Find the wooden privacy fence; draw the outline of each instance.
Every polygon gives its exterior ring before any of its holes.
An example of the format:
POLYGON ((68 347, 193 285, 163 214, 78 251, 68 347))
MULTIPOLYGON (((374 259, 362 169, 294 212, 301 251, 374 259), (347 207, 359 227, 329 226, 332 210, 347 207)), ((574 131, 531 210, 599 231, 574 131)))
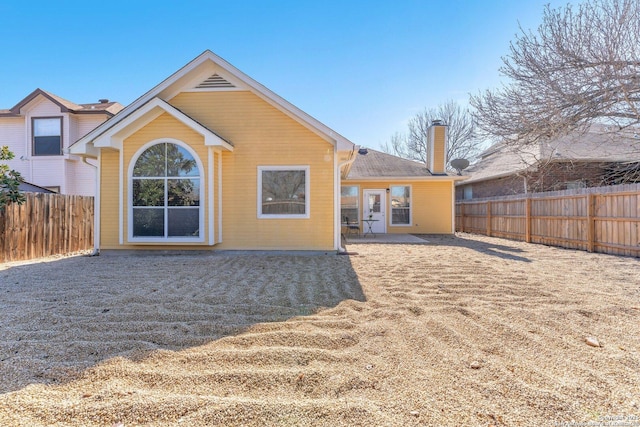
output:
POLYGON ((53 255, 71 253, 93 248, 94 205, 93 197, 35 193, 25 193, 26 201, 23 205, 12 204, 6 207, 4 212, 0 212, 0 262, 24 260, 53 255))
POLYGON ((640 184, 571 190, 456 202, 456 231, 475 233, 561 247, 628 256, 640 256, 640 184))

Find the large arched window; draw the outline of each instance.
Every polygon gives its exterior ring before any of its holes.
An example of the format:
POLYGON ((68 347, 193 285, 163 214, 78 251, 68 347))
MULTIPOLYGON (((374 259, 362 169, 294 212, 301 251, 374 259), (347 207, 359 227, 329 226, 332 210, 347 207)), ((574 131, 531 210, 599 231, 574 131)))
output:
POLYGON ((135 162, 132 173, 130 202, 131 226, 130 236, 135 240, 151 241, 156 240, 174 240, 179 241, 198 240, 202 237, 201 188, 200 172, 197 161, 187 149, 177 144, 168 142, 160 142, 149 147, 140 154, 135 162))

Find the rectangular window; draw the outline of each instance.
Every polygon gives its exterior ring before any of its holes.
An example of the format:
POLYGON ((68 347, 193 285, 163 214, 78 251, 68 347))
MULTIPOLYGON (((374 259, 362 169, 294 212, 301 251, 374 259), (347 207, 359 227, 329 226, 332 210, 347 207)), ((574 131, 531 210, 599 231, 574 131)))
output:
POLYGON ((32 121, 33 147, 33 156, 41 156, 62 155, 62 117, 56 117, 54 118, 33 118, 32 121))
POLYGON ((390 186, 391 204, 391 225, 411 225, 411 186, 390 186))
POLYGON ((359 190, 358 186, 341 186, 341 217, 343 223, 355 224, 359 224, 359 190))
POLYGON ((309 166, 259 166, 258 171, 258 218, 309 218, 309 166))
POLYGON ((471 184, 463 187, 464 195, 465 196, 463 196, 465 200, 469 200, 473 199, 473 193, 471 184))

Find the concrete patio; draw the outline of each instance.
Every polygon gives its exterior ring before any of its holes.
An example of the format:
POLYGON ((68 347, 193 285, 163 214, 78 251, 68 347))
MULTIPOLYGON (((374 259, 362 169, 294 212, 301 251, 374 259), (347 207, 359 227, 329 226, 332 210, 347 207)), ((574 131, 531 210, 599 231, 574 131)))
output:
POLYGON ((371 234, 347 235, 345 234, 346 243, 349 244, 376 243, 400 243, 407 244, 407 243, 420 244, 427 243, 427 241, 414 235, 408 234, 371 234))

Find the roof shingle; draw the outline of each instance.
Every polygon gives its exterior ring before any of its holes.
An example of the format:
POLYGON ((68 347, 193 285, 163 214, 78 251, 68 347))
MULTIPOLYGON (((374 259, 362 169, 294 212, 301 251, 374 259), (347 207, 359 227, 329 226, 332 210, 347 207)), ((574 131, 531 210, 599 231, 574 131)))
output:
POLYGON ((383 177, 426 177, 433 176, 423 163, 398 157, 393 155, 370 149, 368 149, 367 155, 358 154, 347 176, 347 179, 365 179, 383 177))
POLYGON ((463 172, 469 178, 460 183, 461 185, 515 174, 549 161, 558 162, 564 161, 569 162, 581 161, 586 162, 625 162, 640 161, 640 139, 634 134, 625 134, 606 132, 600 127, 594 126, 591 130, 583 134, 575 134, 565 136, 534 145, 518 146, 508 145, 501 142, 495 144, 483 152, 479 161, 463 172))

